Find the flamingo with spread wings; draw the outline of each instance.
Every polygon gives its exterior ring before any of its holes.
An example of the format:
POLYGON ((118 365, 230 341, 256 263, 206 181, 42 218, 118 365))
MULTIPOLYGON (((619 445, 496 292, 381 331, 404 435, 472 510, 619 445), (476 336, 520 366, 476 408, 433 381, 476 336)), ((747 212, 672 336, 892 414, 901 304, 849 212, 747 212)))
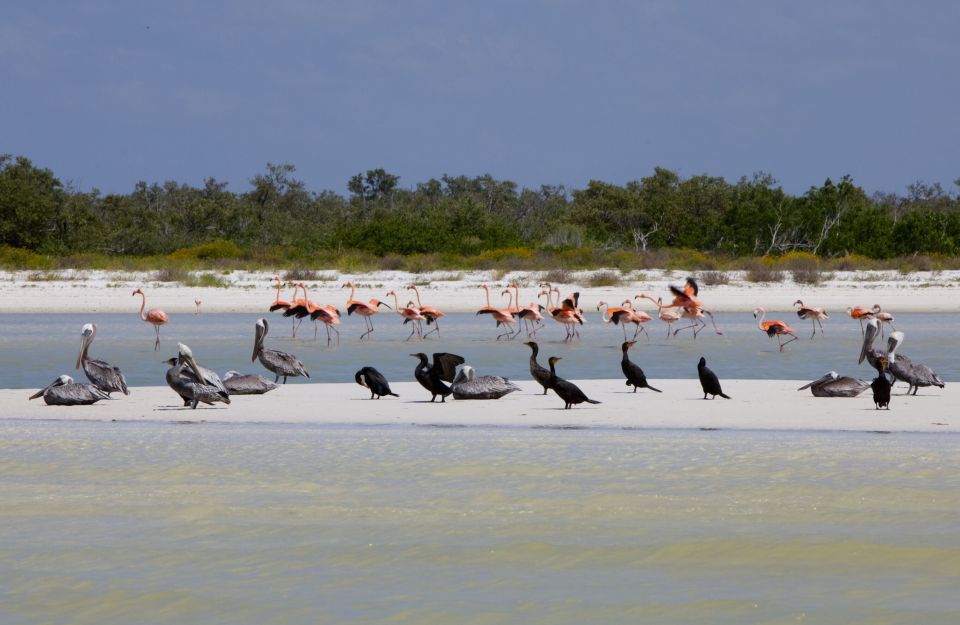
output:
POLYGON ((757 308, 752 312, 756 319, 759 314, 758 328, 770 337, 776 336, 779 344, 779 351, 782 352, 784 347, 788 344, 798 339, 793 328, 781 320, 777 320, 765 321, 766 311, 762 308, 757 308), (782 335, 790 335, 792 338, 783 343, 781 339, 782 335))

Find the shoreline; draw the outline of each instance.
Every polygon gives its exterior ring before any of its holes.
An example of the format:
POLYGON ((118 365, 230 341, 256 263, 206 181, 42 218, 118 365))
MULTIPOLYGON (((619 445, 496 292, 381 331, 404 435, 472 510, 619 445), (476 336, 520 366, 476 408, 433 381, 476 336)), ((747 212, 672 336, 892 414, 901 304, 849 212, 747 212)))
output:
MULTIPOLYGON (((212 274, 227 283, 228 287, 192 287, 154 280, 155 272, 134 272, 63 270, 46 272, 24 271, 0 271, 0 313, 137 313, 140 301, 130 295, 139 286, 147 292, 147 308, 160 308, 173 315, 196 313, 194 299, 200 297, 202 313, 266 313, 277 292, 270 285, 272 272, 193 272, 197 274, 212 274)), ((831 279, 815 286, 794 283, 790 277, 781 282, 753 283, 745 280, 741 271, 730 271, 728 285, 710 286, 701 281, 700 297, 711 312, 749 312, 759 306, 771 311, 791 311, 796 299, 841 316, 848 306, 871 306, 876 303, 893 312, 960 312, 960 271, 916 272, 905 276, 893 271, 833 272, 831 279)), ((486 304, 481 284, 489 284, 493 306, 508 305, 500 293, 511 280, 519 282, 521 303, 536 302, 543 271, 517 271, 501 274, 491 271, 410 273, 384 270, 368 274, 350 274, 328 271, 319 273, 323 279, 307 280, 310 300, 342 308, 350 292, 340 286, 349 280, 357 284, 356 300, 375 298, 394 303, 385 293, 396 289, 403 304, 415 294, 402 289, 411 282, 418 285, 424 303, 447 312, 473 312, 486 304)), ((655 270, 630 273, 618 286, 587 287, 596 270, 571 272, 572 283, 556 284, 563 295, 579 290, 582 309, 594 313, 599 300, 615 306, 641 292, 669 301, 668 285, 679 284, 692 272, 655 270)), ((641 299, 636 308, 655 313, 656 305, 641 299)), ((281 299, 289 299, 290 289, 281 290, 281 299)))
POLYGON ((807 380, 723 380, 723 388, 733 399, 703 400, 697 379, 656 380, 663 393, 627 391, 623 379, 575 381, 589 396, 604 402, 598 405, 583 404, 564 411, 562 401, 551 391, 546 397, 535 391, 541 388, 530 380, 517 381, 522 390, 495 401, 457 400, 431 404, 425 391, 415 382, 400 382, 390 385, 401 396, 369 401, 369 391, 353 383, 304 384, 291 383, 263 396, 234 396, 230 406, 185 408, 169 387, 132 387, 130 396, 89 406, 48 406, 39 399, 27 402, 30 389, 0 389, 0 419, 15 421, 140 421, 181 423, 361 425, 365 426, 504 427, 589 429, 606 428, 641 430, 709 430, 835 432, 960 433, 960 419, 950 415, 955 386, 921 389, 919 396, 901 396, 904 386, 895 387, 890 410, 875 410, 869 389, 856 398, 814 398, 808 391, 796 392, 807 380), (317 412, 324 406, 334 407, 329 413, 317 412))

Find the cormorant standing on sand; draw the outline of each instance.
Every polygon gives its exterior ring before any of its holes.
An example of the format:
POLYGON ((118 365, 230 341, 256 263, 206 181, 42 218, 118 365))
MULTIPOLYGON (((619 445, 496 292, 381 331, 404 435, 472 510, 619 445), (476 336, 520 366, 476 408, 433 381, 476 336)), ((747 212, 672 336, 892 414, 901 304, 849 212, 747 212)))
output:
POLYGON ((872 381, 871 385, 875 407, 878 411, 882 407, 888 410, 891 397, 891 390, 893 385, 893 381, 887 377, 887 373, 888 361, 883 357, 879 362, 881 370, 877 378, 872 381))
POLYGON ((553 356, 548 359, 550 370, 550 388, 554 390, 559 397, 565 401, 565 409, 570 409, 573 404, 579 404, 585 402, 593 404, 600 404, 601 402, 596 400, 590 399, 585 395, 581 389, 574 384, 564 379, 560 378, 556 375, 555 363, 562 358, 553 356))
POLYGON ((366 365, 355 373, 355 380, 358 384, 367 388, 371 391, 370 399, 379 399, 383 396, 388 395, 399 397, 399 395, 391 391, 389 384, 385 377, 376 369, 366 365))
POLYGON ((714 396, 710 399, 714 399, 718 395, 727 399, 731 399, 728 395, 724 394, 721 389, 720 382, 716 374, 706 366, 706 361, 704 357, 701 357, 698 363, 698 374, 704 394, 704 399, 707 399, 708 394, 714 396))
POLYGON ((466 362, 463 357, 448 353, 434 353, 432 366, 429 362, 427 355, 423 353, 418 353, 410 355, 420 360, 415 369, 415 377, 422 386, 432 394, 430 402, 434 402, 437 395, 441 395, 441 402, 445 404, 445 397, 451 394, 452 389, 443 382, 452 383, 456 374, 456 367, 466 362))
POLYGON ((647 388, 658 393, 663 392, 649 385, 645 375, 640 366, 630 361, 628 354, 628 350, 637 342, 633 341, 627 341, 622 344, 622 355, 621 367, 626 379, 626 386, 634 386, 634 394, 638 388, 647 388))
POLYGON ((549 370, 543 367, 537 362, 537 358, 539 349, 536 342, 530 341, 523 343, 531 348, 532 352, 530 358, 529 367, 531 375, 535 381, 543 387, 543 395, 546 395, 550 387, 549 385, 551 376, 549 370))

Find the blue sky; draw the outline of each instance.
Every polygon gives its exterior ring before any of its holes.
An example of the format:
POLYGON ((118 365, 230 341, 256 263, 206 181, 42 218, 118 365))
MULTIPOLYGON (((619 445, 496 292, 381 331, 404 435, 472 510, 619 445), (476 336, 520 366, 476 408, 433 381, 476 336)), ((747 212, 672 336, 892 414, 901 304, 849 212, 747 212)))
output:
POLYGON ((0 24, 0 153, 23 154, 81 188, 127 193, 137 180, 198 183, 211 175, 241 192, 268 161, 293 163, 309 189, 343 192, 350 175, 379 166, 401 176, 402 187, 446 174, 489 174, 528 186, 557 183, 579 188, 592 178, 621 183, 648 175, 657 164, 687 175, 706 173, 732 179, 764 169, 795 193, 848 173, 868 191, 901 191, 914 180, 951 184, 960 174, 960 2, 860 2, 714 1, 660 2, 486 1, 482 2, 322 0, 155 2, 95 1, 6 3, 0 24))

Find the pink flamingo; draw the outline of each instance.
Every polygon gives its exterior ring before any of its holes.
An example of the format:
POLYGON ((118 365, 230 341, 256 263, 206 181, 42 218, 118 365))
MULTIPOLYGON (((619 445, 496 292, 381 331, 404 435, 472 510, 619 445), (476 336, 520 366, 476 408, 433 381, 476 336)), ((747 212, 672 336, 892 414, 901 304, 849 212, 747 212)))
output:
POLYGON ((422 306, 418 288, 413 283, 406 286, 406 290, 414 290, 417 302, 417 307, 422 315, 426 318, 428 326, 433 324, 434 328, 423 335, 423 339, 433 333, 435 333, 440 336, 438 319, 446 315, 442 311, 430 306, 422 306))
POLYGON ((519 329, 515 334, 513 331, 513 325, 515 321, 511 313, 507 310, 494 308, 490 305, 489 292, 489 286, 483 283, 479 288, 485 289, 486 295, 487 306, 482 308, 477 311, 476 315, 489 314, 496 320, 496 327, 503 325, 508 328, 506 332, 497 336, 496 341, 504 337, 511 339, 519 333, 519 329))
POLYGON ((667 324, 667 331, 666 338, 671 338, 671 328, 672 324, 679 320, 681 316, 679 312, 669 309, 662 304, 662 297, 655 300, 652 297, 645 294, 639 294, 633 299, 647 299, 653 302, 658 308, 658 318, 667 324))
POLYGON ((201 309, 200 311, 202 301, 199 297, 195 297, 195 298, 194 302, 196 307, 196 311, 195 314, 198 315, 201 313, 201 309))
POLYGON ((890 313, 882 311, 882 310, 879 304, 875 304, 872 308, 873 315, 880 323, 881 336, 883 336, 883 325, 888 324, 895 331, 897 330, 893 324, 895 317, 890 313))
POLYGON ((642 311, 634 310, 630 300, 625 300, 620 307, 611 308, 606 302, 602 301, 598 303, 597 310, 601 310, 602 307, 606 307, 602 315, 602 320, 606 323, 613 323, 622 327, 624 336, 624 341, 627 342, 626 333, 626 325, 629 323, 635 323, 635 332, 632 340, 636 339, 638 333, 642 331, 646 334, 649 341, 649 335, 641 324, 652 319, 649 315, 642 311))
POLYGON ((798 307, 797 312, 798 317, 804 320, 808 319, 812 320, 813 332, 811 336, 811 340, 815 339, 816 330, 816 326, 820 325, 821 335, 824 336, 824 331, 821 321, 829 318, 829 314, 822 308, 804 305, 801 300, 796 300, 793 305, 798 307))
POLYGON ((155 351, 159 349, 160 339, 160 326, 167 324, 169 321, 169 317, 163 310, 157 309, 151 309, 144 314, 145 302, 145 293, 139 288, 132 293, 133 297, 138 294, 142 296, 142 301, 140 311, 140 316, 142 320, 151 324, 155 327, 156 334, 155 351))
POLYGON ((353 299, 355 294, 355 287, 352 282, 347 282, 340 288, 350 288, 351 292, 346 303, 347 307, 348 316, 355 313, 364 318, 367 329, 360 337, 361 341, 372 333, 374 329, 371 318, 374 315, 379 311, 379 306, 384 306, 389 309, 389 305, 376 299, 371 299, 368 303, 353 299))
POLYGON ((390 291, 385 295, 394 297, 395 303, 395 311, 404 318, 403 324, 412 323, 412 331, 405 341, 409 341, 415 333, 422 339, 423 338, 422 327, 422 321, 426 321, 426 317, 420 313, 418 309, 412 306, 413 302, 408 302, 407 307, 401 308, 398 301, 398 297, 395 291, 390 291))

